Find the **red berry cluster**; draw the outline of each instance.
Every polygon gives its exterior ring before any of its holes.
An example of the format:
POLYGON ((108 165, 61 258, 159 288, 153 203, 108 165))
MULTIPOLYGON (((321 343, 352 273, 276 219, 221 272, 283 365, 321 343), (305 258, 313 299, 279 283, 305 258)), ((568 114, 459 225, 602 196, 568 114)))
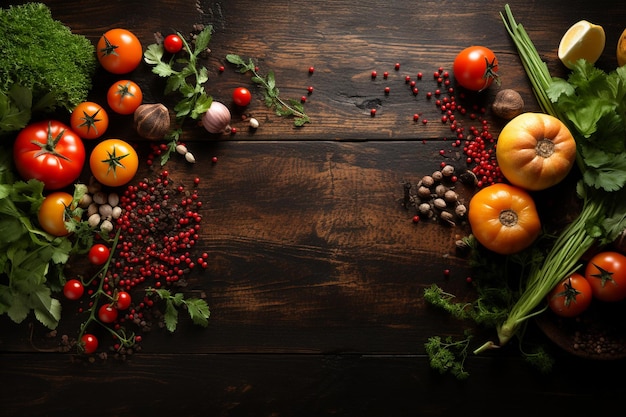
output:
POLYGON ((206 268, 208 255, 204 253, 196 259, 191 255, 192 249, 197 242, 201 219, 199 212, 202 203, 198 200, 197 188, 189 191, 182 185, 176 185, 170 180, 168 171, 163 171, 159 177, 152 180, 144 179, 136 185, 129 185, 119 200, 124 213, 116 222, 121 231, 117 252, 110 273, 117 287, 128 290, 147 281, 149 285, 159 288, 176 282, 197 265, 206 268))

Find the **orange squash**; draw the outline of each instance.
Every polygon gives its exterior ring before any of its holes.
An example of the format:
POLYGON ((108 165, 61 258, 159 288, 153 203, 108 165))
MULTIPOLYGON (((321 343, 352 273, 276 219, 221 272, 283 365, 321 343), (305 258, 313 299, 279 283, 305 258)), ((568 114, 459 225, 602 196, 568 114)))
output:
POLYGON ((499 134, 496 147, 496 159, 503 175, 511 184, 533 191, 542 190, 558 184, 569 174, 576 160, 576 142, 566 125, 557 118, 547 114, 527 112, 520 115, 509 121, 499 134))
POLYGON ((497 183, 479 190, 471 199, 469 205, 468 218, 474 237, 486 248, 500 254, 507 255, 517 253, 528 247, 534 242, 541 232, 541 222, 532 196, 526 191, 518 187, 502 183, 497 183))

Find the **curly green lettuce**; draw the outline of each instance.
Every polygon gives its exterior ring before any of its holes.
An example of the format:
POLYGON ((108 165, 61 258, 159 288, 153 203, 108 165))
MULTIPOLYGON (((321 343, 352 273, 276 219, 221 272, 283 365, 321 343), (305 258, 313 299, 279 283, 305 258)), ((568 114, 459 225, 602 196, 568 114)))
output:
POLYGON ((97 62, 93 44, 83 36, 72 33, 71 29, 59 21, 53 19, 49 8, 41 3, 28 3, 11 7, 0 9, 0 88, 0 135, 16 131, 26 126, 34 112, 49 112, 62 107, 69 111, 86 98, 92 85, 92 77, 95 71, 97 62))

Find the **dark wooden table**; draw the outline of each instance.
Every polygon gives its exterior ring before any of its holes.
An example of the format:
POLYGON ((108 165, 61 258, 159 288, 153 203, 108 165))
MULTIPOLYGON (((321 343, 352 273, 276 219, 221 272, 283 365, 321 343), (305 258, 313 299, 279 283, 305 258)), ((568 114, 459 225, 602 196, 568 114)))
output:
MULTIPOLYGON (((464 47, 480 43, 493 49, 499 58, 502 83, 472 99, 495 135, 505 123, 487 108, 499 88, 514 88, 522 94, 528 111, 539 110, 514 47, 499 17, 505 2, 467 1, 365 1, 235 0, 70 1, 47 1, 55 17, 94 41, 110 27, 127 27, 146 45, 154 41, 154 32, 191 31, 194 24, 214 25, 210 56, 204 62, 209 70, 208 94, 230 106, 231 89, 240 85, 250 87, 255 97, 247 110, 262 123, 253 133, 234 115, 238 134, 209 139, 201 128, 187 130, 184 137, 199 161, 194 166, 174 157, 166 168, 177 181, 199 176, 203 224, 196 250, 210 254, 208 269, 193 269, 184 292, 205 296, 212 313, 206 330, 182 320, 175 334, 159 328, 144 336, 142 351, 119 360, 112 357, 90 361, 57 350, 61 335, 75 336, 80 318, 69 305, 55 337, 32 318, 17 326, 4 317, 0 320, 0 416, 57 416, 69 414, 96 416, 437 416, 501 414, 520 417, 534 414, 611 415, 623 409, 621 377, 626 370, 626 362, 582 359, 560 350, 530 322, 527 339, 546 346, 557 360, 552 372, 544 375, 525 362, 514 345, 466 360, 470 378, 461 382, 430 369, 424 343, 433 335, 460 337, 468 327, 491 339, 491 333, 451 318, 423 302, 422 289, 435 282, 457 294, 471 296, 467 260, 455 252, 455 239, 467 233, 467 225, 448 227, 432 222, 411 223, 413 214, 402 206, 403 184, 435 171, 443 160, 460 164, 464 156, 450 144, 450 128, 439 120, 440 112, 423 94, 438 87, 431 74, 440 67, 451 72, 454 56, 464 47), (230 52, 255 59, 261 71, 273 70, 282 95, 298 99, 313 85, 305 105, 312 122, 299 129, 264 106, 261 92, 224 60, 230 52), (425 73, 418 96, 411 94, 403 78, 425 73), (413 122, 414 112, 430 123, 413 122)), ((597 65, 608 70, 616 66, 615 45, 626 23, 626 7, 613 1, 562 0, 545 2, 509 1, 516 19, 524 25, 554 75, 566 74, 556 55, 559 39, 570 25, 583 18, 604 26, 608 46, 597 65)), ((162 86, 144 65, 130 75, 143 86, 146 103, 163 100, 162 86)), ((128 118, 116 118, 108 134, 137 141, 128 118)), ((97 101, 113 78, 99 70, 92 95, 97 101)), ((138 176, 154 175, 144 163, 138 176)))

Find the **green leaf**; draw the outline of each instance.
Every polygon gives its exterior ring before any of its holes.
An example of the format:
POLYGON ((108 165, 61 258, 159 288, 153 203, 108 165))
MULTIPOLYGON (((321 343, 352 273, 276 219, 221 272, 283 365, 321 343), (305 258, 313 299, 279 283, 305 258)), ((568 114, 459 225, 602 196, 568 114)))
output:
POLYGON ((178 311, 175 307, 171 299, 166 299, 166 309, 164 315, 164 320, 167 330, 171 332, 175 332, 178 322, 178 311))
POLYGON ((147 64, 152 65, 157 65, 162 63, 162 59, 164 54, 164 49, 162 45, 158 44, 149 44, 144 53, 144 60, 147 64))
POLYGON ((185 304, 186 304, 188 312, 194 324, 203 326, 204 327, 208 326, 208 319, 210 316, 210 312, 209 308, 207 304, 204 300, 196 298, 193 298, 186 300, 185 304))
POLYGON ((246 64, 245 63, 243 59, 238 55, 234 54, 227 54, 226 56, 226 60, 229 62, 238 66, 242 66, 246 64))
POLYGON ((212 25, 208 25, 196 36, 195 41, 194 55, 199 55, 202 51, 206 50, 210 42, 213 29, 212 25))

